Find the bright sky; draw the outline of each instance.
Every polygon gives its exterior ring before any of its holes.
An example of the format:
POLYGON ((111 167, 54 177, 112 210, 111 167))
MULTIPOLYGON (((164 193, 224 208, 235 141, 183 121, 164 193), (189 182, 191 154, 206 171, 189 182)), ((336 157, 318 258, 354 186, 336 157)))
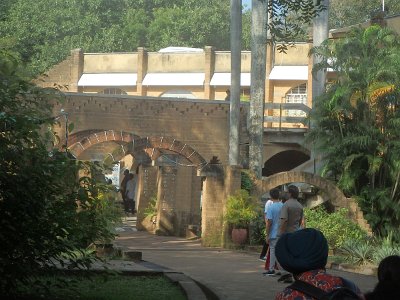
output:
POLYGON ((251 6, 251 1, 253 0, 242 0, 242 5, 247 7, 248 8, 252 7, 251 6))

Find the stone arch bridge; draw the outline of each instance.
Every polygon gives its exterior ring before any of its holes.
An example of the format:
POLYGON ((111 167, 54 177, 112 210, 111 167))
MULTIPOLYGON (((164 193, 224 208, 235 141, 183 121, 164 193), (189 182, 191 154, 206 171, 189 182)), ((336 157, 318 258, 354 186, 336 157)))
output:
MULTIPOLYGON (((74 124, 74 131, 66 135, 66 125, 61 122, 54 129, 62 139, 61 144, 67 145, 70 152, 78 159, 116 161, 127 155, 132 155, 138 168, 139 182, 137 192, 138 228, 156 231, 161 234, 169 234, 187 236, 194 234, 201 226, 202 240, 207 245, 220 245, 224 240, 224 234, 222 218, 227 196, 240 188, 240 167, 228 167, 229 111, 229 102, 204 100, 158 98, 109 95, 67 93, 62 101, 57 101, 54 106, 55 115, 63 109, 68 115, 68 121, 74 124), (157 197, 157 217, 154 223, 149 221, 143 213, 153 197, 157 197)), ((302 163, 308 150, 301 147, 296 148, 292 145, 299 144, 304 136, 304 131, 284 133, 281 143, 278 139, 282 132, 277 133, 265 131, 265 138, 272 141, 264 146, 263 152, 269 151, 276 156, 279 151, 302 151, 302 163)), ((329 186, 323 179, 310 175, 284 172, 266 178, 262 186, 264 191, 275 185, 290 182, 306 182, 322 187, 329 186)), ((247 129, 248 104, 242 104, 240 110, 240 150, 242 167, 247 165, 248 134, 247 129)), ((340 193, 332 187, 328 192, 340 193)), ((345 198, 340 204, 347 203, 345 198)))

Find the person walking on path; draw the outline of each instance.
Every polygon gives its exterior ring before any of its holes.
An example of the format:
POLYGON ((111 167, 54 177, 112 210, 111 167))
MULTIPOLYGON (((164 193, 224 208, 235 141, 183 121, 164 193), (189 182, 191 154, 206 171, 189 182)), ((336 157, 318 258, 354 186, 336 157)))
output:
POLYGON ((268 270, 264 274, 269 276, 274 275, 278 271, 276 264, 275 248, 277 240, 278 234, 279 224, 280 218, 280 214, 283 204, 279 198, 280 191, 274 187, 270 192, 272 203, 269 207, 267 212, 266 219, 266 239, 269 245, 269 260, 268 258, 269 263, 268 270))
POLYGON ((280 224, 279 235, 283 235, 284 233, 288 233, 296 231, 302 228, 303 221, 304 223, 303 216, 303 208, 302 204, 298 201, 299 191, 298 187, 293 185, 289 185, 288 190, 289 198, 283 205, 280 216, 280 224))
MULTIPOLYGON (((260 260, 262 261, 266 261, 269 246, 268 244, 268 240, 266 239, 264 239, 263 246, 262 250, 260 254, 260 260)), ((268 208, 272 205, 273 201, 270 199, 268 199, 265 204, 263 219, 264 217, 265 226, 267 226, 267 214, 268 208)), ((271 197, 271 193, 270 191, 270 195, 271 197)))
POLYGON ((137 211, 135 209, 135 205, 136 185, 136 175, 135 177, 133 173, 130 173, 128 177, 130 179, 127 181, 126 188, 126 193, 125 195, 129 212, 133 214, 137 211))
MULTIPOLYGON (((280 215, 280 222, 279 229, 278 238, 284 234, 294 232, 301 229, 302 225, 304 222, 303 207, 299 201, 298 202, 299 191, 298 187, 294 185, 290 185, 288 188, 288 193, 289 199, 283 204, 280 215)), ((293 278, 291 274, 285 274, 279 278, 278 281, 282 281, 285 283, 289 283, 293 282, 293 278)))

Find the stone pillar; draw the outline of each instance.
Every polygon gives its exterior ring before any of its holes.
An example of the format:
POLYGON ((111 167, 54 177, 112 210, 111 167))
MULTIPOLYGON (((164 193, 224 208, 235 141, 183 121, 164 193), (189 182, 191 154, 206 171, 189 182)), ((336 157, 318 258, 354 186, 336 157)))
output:
POLYGON ((137 92, 139 96, 146 96, 147 94, 147 87, 142 85, 143 80, 147 73, 148 60, 148 56, 146 48, 140 47, 138 49, 138 59, 137 80, 137 92))
POLYGON ((157 212, 157 216, 156 235, 177 235, 177 226, 176 203, 176 186, 177 168, 170 166, 163 166, 159 167, 158 176, 157 198, 158 198, 157 212))
POLYGON ((136 195, 137 207, 138 212, 137 215, 137 224, 136 226, 138 230, 149 230, 148 224, 144 224, 147 222, 144 222, 145 218, 144 211, 148 206, 151 198, 157 196, 157 181, 158 167, 150 166, 140 166, 139 169, 137 189, 136 195))
POLYGON ((70 75, 70 82, 68 90, 68 92, 80 92, 79 88, 78 87, 78 82, 83 73, 84 61, 84 59, 83 50, 79 48, 80 49, 75 49, 71 50, 71 54, 70 75))
POLYGON ((190 224, 192 228, 200 228, 200 202, 201 182, 201 178, 197 176, 195 167, 177 166, 176 182, 175 186, 168 187, 168 189, 176 188, 175 197, 175 211, 177 227, 175 229, 175 234, 179 236, 185 237, 190 224))
POLYGON ((228 234, 223 218, 225 210, 227 198, 230 195, 240 188, 240 167, 234 166, 224 168, 218 165, 209 165, 211 166, 200 175, 206 176, 203 186, 202 209, 202 244, 205 246, 225 246, 228 234))
POLYGON ((212 46, 206 46, 205 49, 205 72, 204 93, 204 98, 210 100, 214 99, 214 96, 213 89, 210 85, 211 80, 214 73, 215 61, 215 55, 214 50, 212 46))

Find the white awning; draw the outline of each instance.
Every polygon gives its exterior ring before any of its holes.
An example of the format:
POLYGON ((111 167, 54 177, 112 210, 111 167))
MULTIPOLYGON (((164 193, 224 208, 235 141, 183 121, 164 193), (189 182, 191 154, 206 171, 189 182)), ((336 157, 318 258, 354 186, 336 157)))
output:
POLYGON ((115 86, 136 86, 137 78, 137 73, 97 73, 95 74, 82 74, 82 75, 78 82, 78 86, 102 86, 106 87, 115 86))
POLYGON ((270 81, 271 80, 308 80, 308 66, 274 66, 269 76, 270 81))
POLYGON ((205 77, 204 73, 148 73, 145 77, 142 84, 146 86, 203 86, 204 84, 205 77))
MULTIPOLYGON (((214 74, 210 82, 210 85, 215 86, 230 86, 231 84, 231 73, 214 73, 214 74)), ((251 82, 251 78, 250 73, 241 73, 240 79, 240 83, 242 87, 249 87, 251 82)))

